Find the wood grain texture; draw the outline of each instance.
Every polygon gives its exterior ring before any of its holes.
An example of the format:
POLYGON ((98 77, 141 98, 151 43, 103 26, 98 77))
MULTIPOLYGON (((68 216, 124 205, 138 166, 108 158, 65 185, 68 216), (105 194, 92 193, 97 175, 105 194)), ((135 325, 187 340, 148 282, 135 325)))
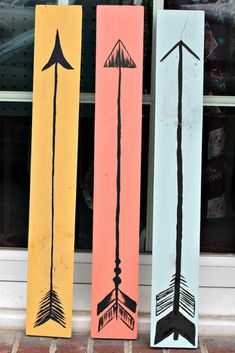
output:
POLYGON ((30 200, 29 229, 28 280, 26 333, 30 335, 60 337, 71 337, 74 245, 76 194, 77 164, 80 69, 81 45, 82 10, 80 6, 45 6, 36 6, 34 65, 33 110, 30 200))
POLYGON ((97 11, 96 83, 95 132, 94 196, 93 247, 92 288, 92 313, 91 336, 99 338, 136 338, 137 334, 138 265, 140 193, 141 141, 142 99, 143 23, 143 6, 98 6, 97 11))
POLYGON ((156 95, 156 113, 155 136, 153 231, 153 252, 151 330, 151 347, 192 348, 197 347, 198 335, 199 242, 200 234, 201 161, 202 129, 203 83, 204 14, 199 11, 159 11, 157 19, 156 95))

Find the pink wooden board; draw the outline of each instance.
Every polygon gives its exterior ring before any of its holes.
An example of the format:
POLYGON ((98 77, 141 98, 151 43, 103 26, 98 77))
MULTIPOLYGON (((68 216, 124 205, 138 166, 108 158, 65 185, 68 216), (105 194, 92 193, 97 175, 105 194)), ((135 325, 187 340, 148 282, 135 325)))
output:
POLYGON ((137 338, 138 282, 139 233, 140 189, 142 103, 143 19, 143 6, 97 6, 96 77, 95 138, 94 187, 93 249, 92 284, 92 311, 91 334, 93 338, 109 338, 132 339, 137 338), (119 182, 116 174, 121 174, 119 182), (119 248, 117 244, 117 236, 119 240, 119 248), (120 208, 117 206, 120 200, 120 208), (116 266, 116 275, 114 271, 116 266))

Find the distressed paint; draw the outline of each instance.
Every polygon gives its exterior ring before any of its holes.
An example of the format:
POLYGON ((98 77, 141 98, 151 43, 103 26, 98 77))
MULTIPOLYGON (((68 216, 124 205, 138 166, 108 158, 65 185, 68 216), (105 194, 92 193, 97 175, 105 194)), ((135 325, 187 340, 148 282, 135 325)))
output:
POLYGON ((71 337, 74 246, 77 165, 79 92, 80 74, 82 6, 46 6, 36 6, 34 67, 32 142, 29 228, 28 279, 26 331, 27 335, 61 337, 71 337))
POLYGON ((143 27, 143 6, 98 6, 97 11, 96 85, 95 130, 94 198, 93 246, 92 285, 92 311, 91 334, 92 338, 109 338, 132 339, 137 337, 138 264, 139 233, 140 189, 141 145, 142 97, 143 27))
POLYGON ((194 348, 198 346, 198 289, 200 221, 202 124, 203 88, 204 11, 159 11, 157 18, 156 100, 155 149, 154 179, 153 236, 153 257, 151 309, 151 347, 194 348))

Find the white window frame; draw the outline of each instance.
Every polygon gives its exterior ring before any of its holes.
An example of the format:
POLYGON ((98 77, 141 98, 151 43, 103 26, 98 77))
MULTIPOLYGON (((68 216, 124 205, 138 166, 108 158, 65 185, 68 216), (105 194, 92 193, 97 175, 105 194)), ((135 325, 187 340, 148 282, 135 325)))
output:
MULTIPOLYGON (((222 255, 216 254, 201 254, 200 259, 200 296, 199 319, 199 334, 204 335, 235 335, 235 254, 222 255)), ((11 249, 0 249, 0 328, 11 328, 24 329, 25 325, 26 307, 27 263, 27 250, 11 249)), ((91 267, 92 257, 91 253, 75 252, 73 311, 73 331, 88 331, 90 327, 91 285, 91 267)), ((155 83, 153 79, 155 75, 155 50, 156 18, 157 10, 163 7, 163 0, 153 0, 153 24, 151 94, 143 95, 143 104, 150 106, 149 168, 148 173, 147 231, 147 250, 151 250, 151 232, 152 226, 151 221, 152 199, 153 161, 154 121, 154 109, 155 83)), ((141 254, 140 258, 139 295, 139 332, 146 333, 150 331, 150 303, 151 281, 151 264, 152 258, 150 254, 141 254)), ((32 102, 32 92, 22 92, 0 91, 0 102, 32 102)), ((235 107, 235 96, 204 96, 204 106, 212 106, 235 107)), ((94 94, 82 93, 80 97, 80 103, 94 104, 94 94)), ((68 4, 69 0, 59 0, 58 4, 68 4)))

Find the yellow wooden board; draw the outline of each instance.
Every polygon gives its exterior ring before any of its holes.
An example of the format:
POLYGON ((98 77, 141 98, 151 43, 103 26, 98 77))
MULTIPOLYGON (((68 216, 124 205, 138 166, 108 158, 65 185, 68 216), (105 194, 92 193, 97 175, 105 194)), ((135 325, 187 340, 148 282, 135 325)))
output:
POLYGON ((71 337, 74 245, 76 194, 79 100, 81 44, 82 20, 82 6, 49 6, 43 5, 36 7, 35 32, 33 106, 30 201, 29 230, 28 265, 27 315, 26 324, 26 334, 40 336, 65 337, 71 337))

